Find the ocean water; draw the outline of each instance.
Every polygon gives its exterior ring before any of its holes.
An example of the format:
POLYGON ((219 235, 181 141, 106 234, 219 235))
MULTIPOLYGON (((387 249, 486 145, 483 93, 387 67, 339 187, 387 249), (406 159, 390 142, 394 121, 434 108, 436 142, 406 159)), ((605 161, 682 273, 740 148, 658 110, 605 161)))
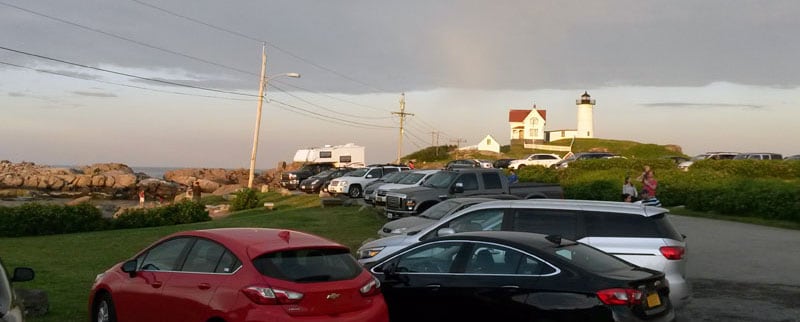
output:
POLYGON ((136 173, 140 173, 138 172, 144 173, 153 178, 159 179, 163 179, 165 173, 172 170, 182 169, 185 167, 130 167, 136 173))

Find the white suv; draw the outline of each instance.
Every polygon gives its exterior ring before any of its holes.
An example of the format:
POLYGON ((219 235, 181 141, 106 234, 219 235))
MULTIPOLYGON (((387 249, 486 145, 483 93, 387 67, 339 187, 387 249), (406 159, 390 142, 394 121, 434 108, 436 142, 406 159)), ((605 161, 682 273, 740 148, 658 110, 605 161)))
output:
POLYGON ((510 162, 508 168, 513 169, 518 169, 522 168, 526 166, 530 166, 534 165, 539 166, 549 167, 562 159, 559 156, 554 154, 532 154, 524 159, 520 159, 514 160, 510 162))
POLYGON ((376 180, 389 173, 409 170, 409 167, 399 166, 382 166, 370 166, 352 171, 338 178, 331 181, 328 187, 328 192, 333 195, 347 194, 352 198, 357 198, 362 197, 363 190, 366 184, 376 180))
POLYGON ((366 266, 371 266, 404 247, 428 239, 464 231, 496 230, 518 231, 557 235, 589 245, 636 265, 664 272, 670 287, 670 299, 677 308, 691 301, 691 287, 686 278, 687 246, 683 236, 673 226, 669 220, 667 209, 630 203, 601 201, 545 199, 524 200, 507 200, 489 201, 477 204, 448 216, 423 228, 418 226, 402 235, 395 235, 371 241, 361 246, 357 253, 358 261, 366 266))

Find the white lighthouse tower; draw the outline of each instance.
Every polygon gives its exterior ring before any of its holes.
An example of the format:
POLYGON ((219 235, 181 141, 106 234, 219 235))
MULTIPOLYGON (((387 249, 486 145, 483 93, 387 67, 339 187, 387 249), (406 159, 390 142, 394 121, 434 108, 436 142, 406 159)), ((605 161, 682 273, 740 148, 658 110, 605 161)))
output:
POLYGON ((583 95, 581 95, 580 99, 576 100, 577 110, 578 108, 577 117, 577 132, 575 137, 580 138, 594 138, 593 123, 593 108, 595 104, 595 100, 591 98, 586 90, 583 95))

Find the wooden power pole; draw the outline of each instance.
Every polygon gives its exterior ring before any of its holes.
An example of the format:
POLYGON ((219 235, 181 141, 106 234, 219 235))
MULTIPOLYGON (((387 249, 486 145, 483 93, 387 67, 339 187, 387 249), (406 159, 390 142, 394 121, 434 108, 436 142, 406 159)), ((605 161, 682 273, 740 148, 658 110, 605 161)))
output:
POLYGON ((402 151, 404 131, 404 120, 406 116, 414 116, 414 114, 409 113, 405 113, 405 94, 401 92, 401 97, 399 102, 400 104, 400 112, 393 112, 391 113, 400 116, 400 128, 398 148, 396 163, 400 164, 400 160, 402 155, 402 151))

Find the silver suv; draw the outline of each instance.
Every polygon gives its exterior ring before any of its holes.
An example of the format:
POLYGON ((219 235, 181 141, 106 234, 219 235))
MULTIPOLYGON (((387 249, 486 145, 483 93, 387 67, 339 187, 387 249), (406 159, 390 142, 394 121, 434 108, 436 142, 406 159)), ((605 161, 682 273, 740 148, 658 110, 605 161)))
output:
POLYGON ((379 179, 389 173, 409 170, 409 168, 404 166, 399 166, 379 165, 362 168, 349 172, 341 177, 338 178, 331 181, 328 187, 328 192, 333 195, 346 194, 353 198, 361 198, 365 187, 369 183, 379 179))
POLYGON ((667 209, 630 203, 599 201, 542 199, 490 201, 477 204, 446 217, 426 227, 409 231, 405 234, 386 237, 363 244, 357 253, 359 262, 366 266, 370 266, 406 246, 432 238, 465 231, 498 230, 531 232, 552 235, 557 235, 589 245, 636 265, 664 272, 671 288, 670 299, 677 308, 691 301, 691 287, 686 279, 687 247, 684 236, 677 232, 669 220, 667 209))
POLYGON ((19 322, 24 321, 24 309, 16 297, 15 293, 11 285, 12 282, 21 282, 31 280, 34 278, 34 272, 31 268, 21 267, 16 268, 13 275, 9 281, 7 273, 1 261, 0 262, 0 321, 10 321, 19 322))

